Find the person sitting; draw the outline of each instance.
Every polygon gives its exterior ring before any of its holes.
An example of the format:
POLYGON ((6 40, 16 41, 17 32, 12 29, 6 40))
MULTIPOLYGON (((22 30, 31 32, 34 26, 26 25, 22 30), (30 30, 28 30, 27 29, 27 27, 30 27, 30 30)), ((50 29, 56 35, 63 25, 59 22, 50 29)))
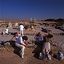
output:
POLYGON ((5 32, 6 36, 7 35, 9 34, 9 30, 8 27, 6 27, 5 32))
POLYGON ((9 30, 7 26, 4 31, 3 29, 1 35, 6 35, 4 34, 8 35, 9 34, 9 30))
POLYGON ((27 46, 25 38, 23 41, 22 35, 22 33, 21 35, 18 31, 18 33, 16 33, 15 39, 16 37, 15 45, 21 49, 20 52, 21 57, 24 58, 24 53, 26 45, 27 46))
POLYGON ((42 36, 42 35, 39 31, 34 38, 35 38, 35 44, 39 47, 40 51, 41 52, 42 52, 42 48, 44 43, 44 36, 42 36))
POLYGON ((43 38, 43 37, 39 31, 34 38, 35 38, 36 44, 42 44, 43 38))

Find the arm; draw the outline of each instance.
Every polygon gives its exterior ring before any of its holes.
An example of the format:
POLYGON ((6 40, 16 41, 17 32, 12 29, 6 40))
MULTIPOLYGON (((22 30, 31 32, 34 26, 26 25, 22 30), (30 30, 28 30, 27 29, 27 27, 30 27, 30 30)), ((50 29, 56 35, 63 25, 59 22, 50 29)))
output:
POLYGON ((21 45, 26 46, 26 44, 23 40, 21 36, 20 39, 20 41, 21 45))
POLYGON ((16 37, 14 36, 9 40, 11 40, 16 37))

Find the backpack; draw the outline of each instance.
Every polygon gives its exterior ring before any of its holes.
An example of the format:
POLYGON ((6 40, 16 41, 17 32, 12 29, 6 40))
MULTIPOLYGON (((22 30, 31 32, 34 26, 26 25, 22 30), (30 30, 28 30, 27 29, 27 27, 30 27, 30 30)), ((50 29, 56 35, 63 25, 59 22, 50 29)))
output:
POLYGON ((23 36, 22 39, 24 40, 28 40, 28 37, 27 36, 23 36))
POLYGON ((39 59, 42 60, 43 60, 45 56, 41 51, 39 54, 39 59))
POLYGON ((57 59, 60 60, 64 59, 64 56, 62 52, 58 51, 57 55, 57 59))

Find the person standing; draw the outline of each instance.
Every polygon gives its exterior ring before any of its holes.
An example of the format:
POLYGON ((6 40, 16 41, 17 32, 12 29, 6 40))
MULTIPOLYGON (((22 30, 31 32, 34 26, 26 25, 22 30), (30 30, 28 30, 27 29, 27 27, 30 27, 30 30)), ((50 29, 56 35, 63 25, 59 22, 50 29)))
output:
POLYGON ((24 35, 23 30, 24 32, 24 28, 23 24, 20 24, 19 29, 20 27, 20 34, 24 35))
POLYGON ((46 38, 46 41, 43 48, 43 52, 46 57, 50 60, 51 60, 51 54, 50 56, 51 49, 51 45, 48 38, 46 38))

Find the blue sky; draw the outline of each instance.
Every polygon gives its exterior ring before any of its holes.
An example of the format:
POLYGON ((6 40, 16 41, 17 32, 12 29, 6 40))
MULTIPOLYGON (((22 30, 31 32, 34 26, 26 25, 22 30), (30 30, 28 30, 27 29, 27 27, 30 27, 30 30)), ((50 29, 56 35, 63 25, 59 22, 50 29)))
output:
POLYGON ((64 0, 0 0, 0 18, 39 18, 37 19, 44 18, 42 19, 49 18, 64 18, 64 0))

